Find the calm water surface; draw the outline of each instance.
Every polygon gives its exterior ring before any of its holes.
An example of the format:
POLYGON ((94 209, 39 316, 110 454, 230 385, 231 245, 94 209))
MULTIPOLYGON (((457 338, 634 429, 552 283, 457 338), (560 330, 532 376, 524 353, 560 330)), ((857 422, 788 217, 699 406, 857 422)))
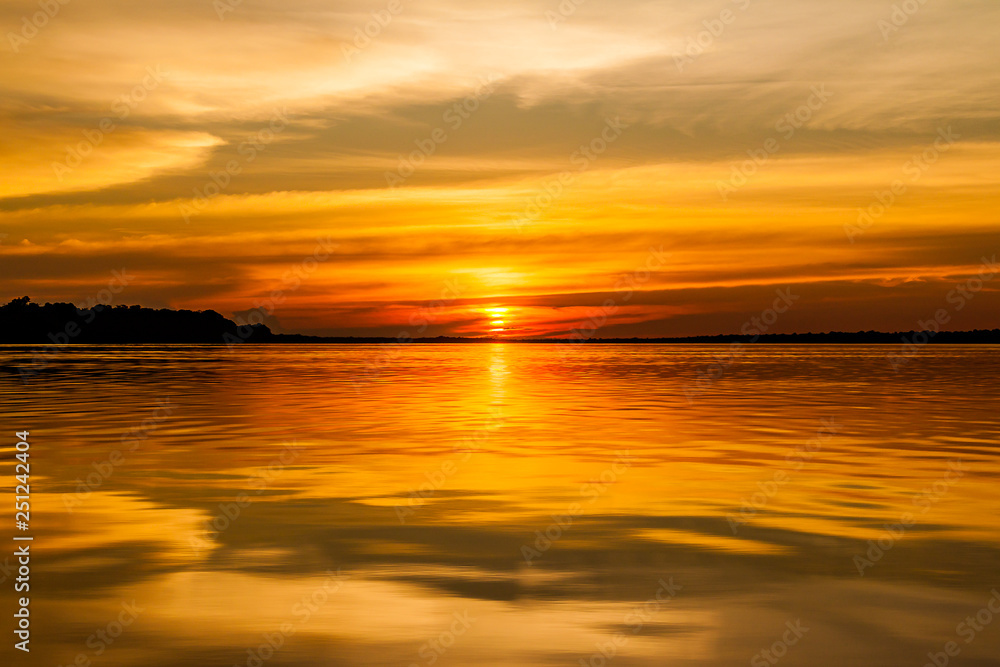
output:
POLYGON ((520 665, 924 665, 951 640, 960 652, 952 665, 1000 665, 1000 618, 987 607, 1000 583, 999 347, 927 347, 897 373, 886 360, 887 347, 761 347, 750 349, 709 382, 704 375, 725 348, 700 346, 408 345, 404 346, 81 347, 55 355, 25 384, 16 369, 31 364, 32 348, 0 346, 5 479, 12 479, 14 430, 31 430, 33 566, 31 584, 32 652, 27 663, 11 649, 12 574, 1 572, 6 633, 0 664, 129 666, 520 665), (979 613, 978 630, 961 624, 979 613))

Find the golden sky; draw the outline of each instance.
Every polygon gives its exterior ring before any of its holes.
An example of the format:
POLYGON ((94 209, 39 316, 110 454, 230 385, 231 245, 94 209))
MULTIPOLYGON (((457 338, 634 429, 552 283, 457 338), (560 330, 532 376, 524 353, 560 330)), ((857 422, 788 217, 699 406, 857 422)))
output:
POLYGON ((563 335, 593 325, 601 337, 731 333, 772 305, 780 288, 799 297, 772 331, 909 330, 945 308, 951 329, 996 328, 1000 280, 958 299, 953 292, 1000 250, 997 213, 1000 209, 1000 59, 996 39, 1000 5, 992 0, 917 2, 750 0, 691 1, 481 0, 172 0, 39 0, 0 3, 4 34, 0 55, 0 300, 29 294, 36 302, 97 300, 119 270, 129 278, 112 303, 217 310, 230 317, 263 306, 275 330, 331 334, 563 335))

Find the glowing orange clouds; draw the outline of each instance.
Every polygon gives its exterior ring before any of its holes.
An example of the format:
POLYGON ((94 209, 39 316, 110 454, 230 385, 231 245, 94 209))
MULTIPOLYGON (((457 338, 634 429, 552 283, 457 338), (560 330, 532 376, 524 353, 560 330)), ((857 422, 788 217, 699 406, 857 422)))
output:
MULTIPOLYGON (((0 123, 8 140, 0 153, 0 303, 19 296, 84 303, 102 290, 113 270, 136 275, 119 302, 243 313, 282 294, 269 325, 288 332, 356 336, 566 336, 595 327, 597 337, 668 336, 734 331, 769 302, 775 289, 798 285, 806 297, 780 326, 793 330, 913 329, 961 276, 997 251, 995 210, 1000 210, 1000 72, 993 53, 1000 3, 928 5, 936 20, 909 22, 891 35, 892 49, 874 27, 886 10, 863 0, 844 0, 850 8, 776 0, 773 10, 741 14, 739 30, 726 30, 679 72, 677 59, 717 11, 691 2, 594 4, 552 27, 538 15, 455 0, 411 5, 349 57, 341 51, 371 19, 368 8, 262 0, 251 8, 235 3, 222 26, 215 11, 191 12, 162 0, 130 5, 90 0, 83 9, 63 12, 1 65, 0 123), (825 84, 830 97, 764 161, 747 161, 785 118, 825 84), (916 173, 906 167, 952 127, 955 144, 916 173), (578 159, 613 118, 625 131, 605 152, 578 159), (262 151, 245 149, 281 109, 288 124, 262 151), (320 237, 337 245, 330 258, 300 276, 320 237), (150 66, 164 73, 162 84, 141 88, 150 66), (129 98, 127 124, 112 115, 122 95, 129 98), (648 267, 649 248, 661 248, 670 261, 648 267), (871 217, 862 234, 844 234, 862 213, 871 217), (408 160, 405 183, 390 177, 408 160), (898 192, 882 212, 884 192, 898 192), (491 95, 476 95, 485 77, 491 95)), ((1000 293, 991 284, 954 325, 962 329, 995 327, 1000 293)), ((10 5, 7 23, 18 26, 29 2, 10 5)))

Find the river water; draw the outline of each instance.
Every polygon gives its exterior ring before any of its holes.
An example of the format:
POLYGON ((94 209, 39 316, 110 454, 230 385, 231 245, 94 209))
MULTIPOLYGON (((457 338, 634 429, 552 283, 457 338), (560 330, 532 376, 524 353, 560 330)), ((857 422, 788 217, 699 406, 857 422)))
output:
MULTIPOLYGON (((2 664, 131 666, 506 665, 925 665, 935 657, 964 665, 1000 665, 1000 601, 1000 394, 1000 347, 927 346, 897 371, 886 359, 896 348, 876 346, 755 346, 730 359, 723 347, 668 345, 423 344, 402 346, 82 346, 48 353, 33 363, 34 347, 0 346, 6 489, 13 496, 15 431, 30 430, 32 654, 13 651, 10 632, 0 651, 2 664)), ((4 619, 14 610, 12 547, 1 553, 4 619)), ((10 510, 6 540, 17 533, 10 510)))

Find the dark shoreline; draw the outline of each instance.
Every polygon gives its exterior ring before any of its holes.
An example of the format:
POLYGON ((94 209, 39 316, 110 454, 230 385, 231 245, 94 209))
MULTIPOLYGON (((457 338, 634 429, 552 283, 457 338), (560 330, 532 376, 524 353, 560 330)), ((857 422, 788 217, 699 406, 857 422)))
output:
POLYGON ((241 345, 352 345, 365 346, 451 344, 583 345, 704 345, 727 346, 737 345, 840 346, 865 345, 891 346, 956 345, 1000 345, 1000 329, 964 332, 910 332, 866 334, 847 334, 839 332, 824 334, 766 334, 758 337, 734 335, 702 336, 674 338, 600 338, 586 339, 558 338, 536 339, 439 337, 434 338, 348 337, 321 337, 275 334, 268 336, 253 335, 245 339, 227 340, 141 340, 134 336, 111 337, 98 340, 0 340, 0 345, 9 346, 77 347, 90 346, 131 346, 206 345, 231 347, 241 345))
POLYGON ((105 345, 154 344, 212 344, 232 346, 242 344, 322 344, 389 345, 444 343, 461 344, 580 344, 589 345, 612 344, 703 344, 726 345, 769 344, 800 345, 898 345, 919 347, 927 344, 1000 345, 1000 330, 878 332, 874 331, 770 334, 748 326, 739 334, 644 338, 604 338, 596 335, 600 330, 554 338, 424 336, 416 337, 404 329, 397 337, 331 337, 273 333, 263 324, 237 323, 212 310, 198 311, 143 308, 139 306, 98 306, 82 310, 69 303, 32 304, 26 296, 0 307, 0 344, 21 345, 37 345, 60 348, 82 344, 105 345))

